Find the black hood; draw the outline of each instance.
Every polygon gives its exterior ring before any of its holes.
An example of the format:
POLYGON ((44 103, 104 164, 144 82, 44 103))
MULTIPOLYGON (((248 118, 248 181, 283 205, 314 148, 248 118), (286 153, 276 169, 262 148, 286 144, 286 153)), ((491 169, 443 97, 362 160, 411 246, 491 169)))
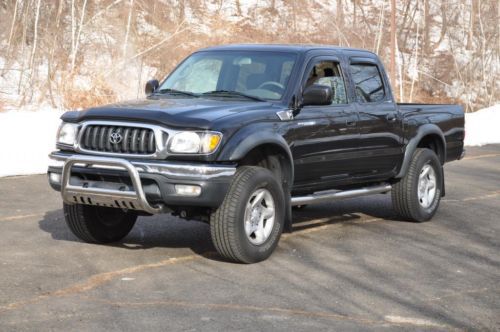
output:
POLYGON ((232 100, 228 98, 220 99, 196 98, 180 98, 151 97, 147 99, 123 102, 79 111, 69 112, 62 115, 62 120, 70 122, 78 122, 86 120, 108 120, 151 123, 186 129, 218 129, 216 122, 225 117, 224 122, 230 121, 235 126, 237 121, 242 125, 249 122, 268 118, 276 119, 276 106, 268 102, 263 102, 232 100))

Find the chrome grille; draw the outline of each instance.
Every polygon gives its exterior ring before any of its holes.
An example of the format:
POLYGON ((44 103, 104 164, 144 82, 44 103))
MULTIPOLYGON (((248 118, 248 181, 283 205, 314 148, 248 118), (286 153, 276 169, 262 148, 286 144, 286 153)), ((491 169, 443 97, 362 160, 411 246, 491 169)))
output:
POLYGON ((154 131, 149 128, 126 126, 98 125, 89 125, 85 127, 80 139, 80 145, 82 149, 92 151, 129 154, 146 155, 150 155, 156 153, 156 143, 154 131))

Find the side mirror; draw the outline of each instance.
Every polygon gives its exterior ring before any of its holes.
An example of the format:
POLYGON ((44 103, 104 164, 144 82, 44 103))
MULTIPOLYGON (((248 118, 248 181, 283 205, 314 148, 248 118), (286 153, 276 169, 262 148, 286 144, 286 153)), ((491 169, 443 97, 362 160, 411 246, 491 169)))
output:
POLYGON ((145 94, 148 96, 152 94, 159 86, 159 81, 155 79, 152 79, 147 82, 145 86, 145 94))
POLYGON ((305 89, 303 93, 303 97, 302 106, 313 105, 330 105, 332 100, 333 92, 332 88, 325 85, 313 84, 305 89))

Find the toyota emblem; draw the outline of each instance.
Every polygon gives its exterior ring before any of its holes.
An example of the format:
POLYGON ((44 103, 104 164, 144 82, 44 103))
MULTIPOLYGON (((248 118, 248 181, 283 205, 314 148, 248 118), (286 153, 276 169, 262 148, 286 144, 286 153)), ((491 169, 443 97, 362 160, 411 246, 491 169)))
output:
POLYGON ((119 144, 122 140, 123 138, 120 132, 115 132, 117 131, 113 132, 109 135, 109 142, 113 144, 119 144))

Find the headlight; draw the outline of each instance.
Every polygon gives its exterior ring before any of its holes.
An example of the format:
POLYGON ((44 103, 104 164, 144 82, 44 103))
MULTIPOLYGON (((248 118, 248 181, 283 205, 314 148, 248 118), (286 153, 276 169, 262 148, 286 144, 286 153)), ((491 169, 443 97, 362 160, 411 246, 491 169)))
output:
POLYGON ((180 132, 175 134, 171 140, 169 147, 169 151, 173 153, 206 154, 214 152, 217 148, 221 140, 221 134, 213 132, 195 132, 188 131, 184 132, 180 132))
POLYGON ((73 146, 75 144, 78 132, 78 128, 79 128, 78 124, 69 123, 65 123, 63 122, 60 126, 57 135, 57 143, 67 145, 73 146))

